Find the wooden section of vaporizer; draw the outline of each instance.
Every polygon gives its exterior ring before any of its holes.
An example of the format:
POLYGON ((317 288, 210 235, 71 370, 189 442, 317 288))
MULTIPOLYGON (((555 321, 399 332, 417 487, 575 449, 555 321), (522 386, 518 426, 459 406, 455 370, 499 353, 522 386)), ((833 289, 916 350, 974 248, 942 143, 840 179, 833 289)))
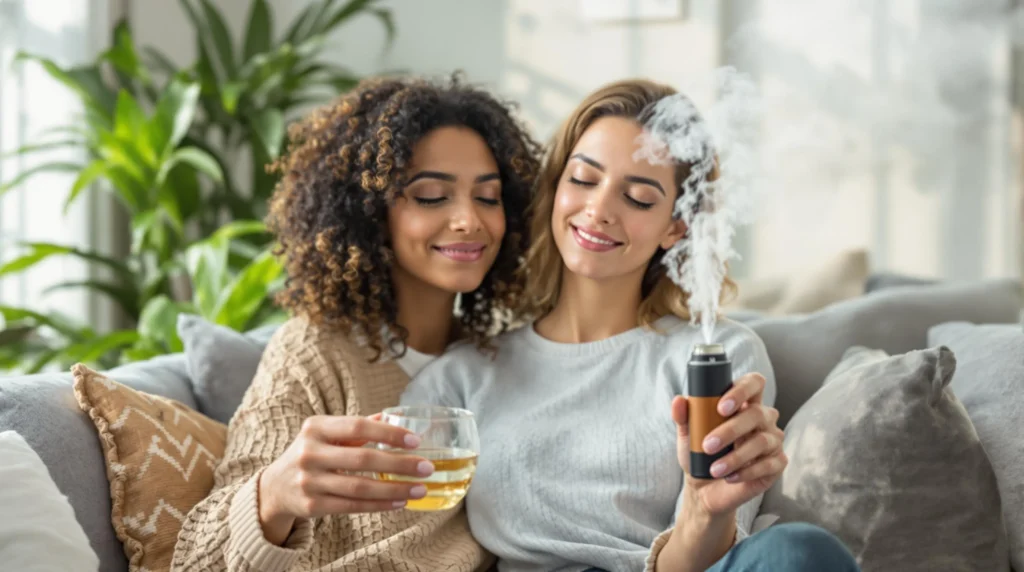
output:
POLYGON ((696 453, 706 453, 703 449, 703 442, 709 433, 724 422, 725 418, 717 412, 717 405, 722 396, 695 397, 691 396, 687 398, 688 406, 690 451, 696 453))

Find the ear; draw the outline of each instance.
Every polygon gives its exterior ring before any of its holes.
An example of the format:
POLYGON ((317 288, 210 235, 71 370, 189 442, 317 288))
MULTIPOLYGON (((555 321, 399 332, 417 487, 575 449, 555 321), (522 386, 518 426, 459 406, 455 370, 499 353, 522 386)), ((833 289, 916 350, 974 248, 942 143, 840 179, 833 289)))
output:
POLYGON ((666 232, 660 244, 661 248, 668 250, 676 243, 685 236, 687 229, 686 224, 680 220, 673 220, 666 232))

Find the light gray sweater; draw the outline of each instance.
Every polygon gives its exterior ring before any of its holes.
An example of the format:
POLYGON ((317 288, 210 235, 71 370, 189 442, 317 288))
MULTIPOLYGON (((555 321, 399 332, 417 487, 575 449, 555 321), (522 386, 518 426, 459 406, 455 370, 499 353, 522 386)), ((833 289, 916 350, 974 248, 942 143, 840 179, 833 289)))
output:
MULTIPOLYGON (((576 344, 557 343, 542 337, 529 325, 498 338, 498 351, 493 359, 470 345, 455 346, 423 369, 401 397, 404 404, 434 403, 470 409, 477 417, 481 446, 478 469, 466 500, 470 528, 479 542, 499 558, 499 571, 577 571, 593 566, 612 571, 650 570, 678 511, 684 477, 676 456, 676 429, 669 410, 673 395, 686 393, 687 361, 694 345, 703 342, 698 328, 669 315, 655 324, 660 333, 640 327, 601 341, 576 344)), ((774 404, 776 390, 772 368, 762 341, 744 325, 723 319, 716 327, 714 341, 723 344, 732 363, 734 378, 749 372, 760 372, 768 381, 763 403, 774 404)), ((748 535, 761 501, 760 497, 743 506, 738 515, 739 539, 748 535)))

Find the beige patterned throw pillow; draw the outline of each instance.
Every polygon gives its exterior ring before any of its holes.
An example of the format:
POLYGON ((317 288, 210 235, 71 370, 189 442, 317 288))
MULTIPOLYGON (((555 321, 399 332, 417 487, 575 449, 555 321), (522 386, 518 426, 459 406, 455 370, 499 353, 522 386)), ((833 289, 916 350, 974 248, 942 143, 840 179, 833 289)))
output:
POLYGON ((118 537, 124 545, 132 572, 155 572, 169 569, 177 536, 187 513, 211 491, 215 468, 224 452, 227 428, 224 424, 214 421, 176 401, 134 390, 80 364, 72 368, 76 399, 95 424, 104 453, 112 500, 112 523, 118 537))

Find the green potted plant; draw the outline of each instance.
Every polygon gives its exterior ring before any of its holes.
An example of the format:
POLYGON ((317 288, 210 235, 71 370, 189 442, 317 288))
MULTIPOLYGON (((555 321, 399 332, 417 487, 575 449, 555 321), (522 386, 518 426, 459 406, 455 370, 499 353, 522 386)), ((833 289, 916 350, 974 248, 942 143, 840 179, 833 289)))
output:
POLYGON ((155 49, 138 50, 126 21, 115 28, 110 48, 89 65, 65 68, 43 58, 20 53, 19 60, 39 65, 81 99, 83 118, 45 134, 45 139, 14 151, 11 155, 42 153, 63 146, 84 150, 84 163, 45 162, 0 185, 0 196, 36 174, 49 171, 73 172, 77 176, 62 200, 69 206, 90 188, 110 193, 130 220, 130 246, 124 258, 72 246, 46 243, 22 243, 22 254, 0 266, 0 278, 22 272, 49 258, 75 256, 102 270, 103 278, 54 285, 49 289, 84 288, 114 300, 126 318, 126 328, 104 333, 50 311, 0 305, 0 370, 34 372, 51 365, 62 367, 81 361, 103 367, 182 349, 174 327, 180 312, 197 313, 214 322, 241 330, 282 319, 269 300, 282 281, 282 270, 261 220, 274 183, 262 167, 281 154, 286 123, 302 105, 321 101, 353 86, 359 80, 352 72, 322 58, 324 40, 357 15, 370 14, 381 20, 391 38, 395 32, 391 14, 375 0, 322 0, 310 3, 280 35, 273 28, 274 17, 266 0, 253 0, 241 42, 235 42, 222 14, 209 0, 179 0, 193 24, 198 57, 191 65, 179 69, 155 49), (242 189, 235 174, 244 156, 253 167, 251 184, 242 189))

